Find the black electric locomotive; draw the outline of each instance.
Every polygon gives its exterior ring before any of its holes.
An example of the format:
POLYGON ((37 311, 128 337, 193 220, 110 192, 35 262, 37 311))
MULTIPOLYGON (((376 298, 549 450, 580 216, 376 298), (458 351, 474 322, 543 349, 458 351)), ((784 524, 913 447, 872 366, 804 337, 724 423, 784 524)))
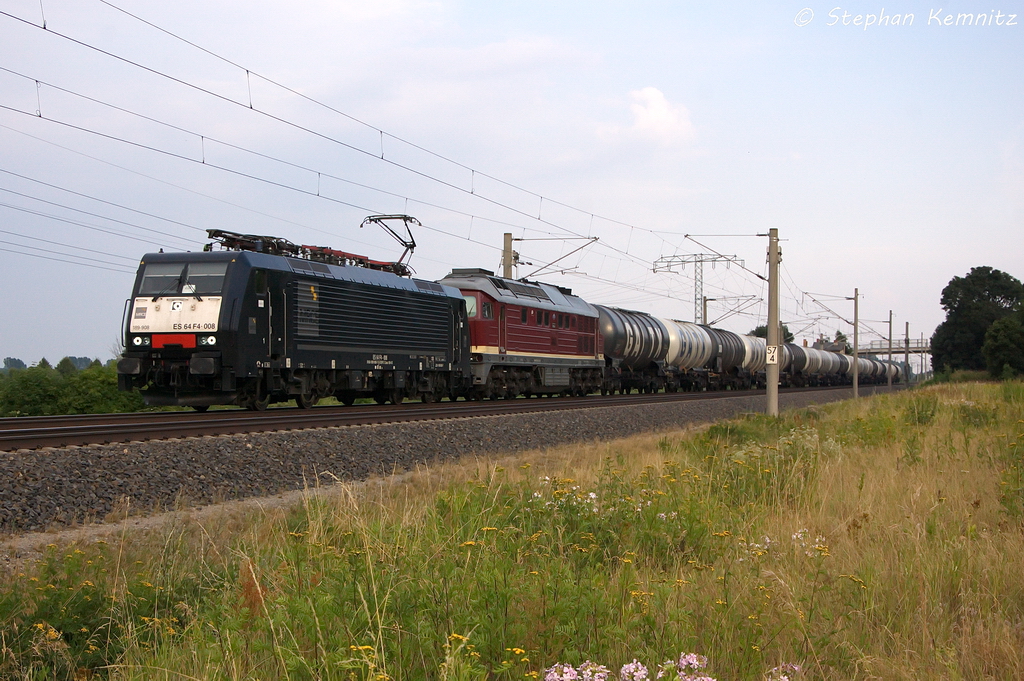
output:
MULTIPOLYGON (((148 405, 186 405, 202 410, 213 404, 232 404, 263 410, 271 402, 295 399, 301 407, 312 407, 321 397, 332 395, 349 405, 358 397, 371 397, 381 404, 416 396, 426 401, 463 395, 471 384, 468 328, 464 300, 458 289, 407 277, 408 268, 401 263, 380 263, 340 251, 295 245, 284 240, 211 230, 209 234, 228 250, 187 253, 147 253, 139 266, 125 328, 125 351, 118 363, 119 385, 123 390, 139 389, 148 405)), ((406 216, 374 216, 386 219, 406 216)))

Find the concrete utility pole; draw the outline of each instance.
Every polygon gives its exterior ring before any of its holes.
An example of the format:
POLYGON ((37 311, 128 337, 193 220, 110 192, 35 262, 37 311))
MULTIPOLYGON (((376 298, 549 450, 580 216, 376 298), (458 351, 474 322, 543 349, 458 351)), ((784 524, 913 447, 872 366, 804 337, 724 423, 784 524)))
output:
POLYGON ((859 289, 855 287, 854 302, 854 318, 853 371, 853 393, 854 399, 859 398, 859 289))
MULTIPOLYGON (((888 360, 890 366, 892 362, 892 325, 893 317, 892 310, 890 310, 888 324, 889 324, 888 335, 888 360)), ((892 386, 892 376, 888 366, 886 367, 887 379, 887 387, 891 392, 892 386)))
POLYGON ((511 279, 513 275, 513 252, 512 247, 513 237, 512 233, 505 233, 502 254, 502 276, 507 279, 511 279))
POLYGON ((778 404, 780 347, 779 308, 779 286, 778 267, 780 259, 778 232, 777 228, 771 228, 769 232, 768 275, 768 314, 766 348, 767 355, 766 372, 766 413, 770 416, 778 416, 779 412, 778 404))

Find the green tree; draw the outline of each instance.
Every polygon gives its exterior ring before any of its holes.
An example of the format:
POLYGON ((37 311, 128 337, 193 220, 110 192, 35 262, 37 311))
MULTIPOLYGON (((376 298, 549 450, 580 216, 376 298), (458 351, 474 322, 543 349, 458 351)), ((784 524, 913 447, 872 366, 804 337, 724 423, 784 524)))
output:
POLYGON ((65 386, 63 377, 55 370, 47 366, 38 365, 26 369, 12 372, 2 385, 3 390, 0 394, 0 416, 24 416, 55 415, 63 413, 64 390, 65 386))
POLYGON ((985 334, 985 339, 982 350, 989 372, 994 377, 1002 377, 1009 373, 1015 375, 1024 374, 1024 322, 1021 315, 1010 315, 993 322, 985 334))
POLYGON ((60 405, 61 413, 73 414, 94 413, 117 413, 139 411, 145 406, 141 396, 137 391, 127 392, 119 391, 116 369, 112 367, 90 366, 68 378, 60 405))
MULTIPOLYGON (((756 327, 748 333, 748 335, 767 339, 767 325, 761 325, 756 327)), ((792 343, 795 337, 789 330, 787 324, 781 324, 781 329, 783 337, 783 343, 792 343)))
POLYGON ((931 340, 932 366, 936 371, 961 369, 976 370, 987 369, 987 362, 982 350, 986 332, 993 323, 1019 310, 1024 296, 1024 284, 1011 275, 989 267, 975 267, 964 277, 954 277, 942 291, 941 304, 946 313, 946 320, 938 326, 931 340))
POLYGON ((19 359, 11 357, 4 358, 3 365, 5 370, 20 369, 24 369, 28 367, 25 362, 19 359))
POLYGON ((836 330, 834 338, 834 343, 843 345, 845 350, 846 354, 852 354, 852 347, 850 344, 847 336, 839 330, 836 330))
POLYGON ((57 364, 56 369, 62 376, 66 378, 78 372, 78 368, 72 358, 66 356, 57 364))

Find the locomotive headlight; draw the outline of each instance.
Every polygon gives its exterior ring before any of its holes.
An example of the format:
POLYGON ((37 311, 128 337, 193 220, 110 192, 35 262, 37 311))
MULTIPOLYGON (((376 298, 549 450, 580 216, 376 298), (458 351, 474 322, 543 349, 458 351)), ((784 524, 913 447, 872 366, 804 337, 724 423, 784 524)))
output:
POLYGON ((211 346, 216 344, 216 336, 211 335, 209 336, 198 336, 197 339, 199 345, 206 346, 211 346))
POLYGON ((141 346, 143 341, 142 337, 138 336, 135 336, 132 341, 134 345, 139 346, 141 346))
POLYGON ((133 345, 138 346, 151 346, 151 338, 147 336, 135 336, 132 340, 133 345))

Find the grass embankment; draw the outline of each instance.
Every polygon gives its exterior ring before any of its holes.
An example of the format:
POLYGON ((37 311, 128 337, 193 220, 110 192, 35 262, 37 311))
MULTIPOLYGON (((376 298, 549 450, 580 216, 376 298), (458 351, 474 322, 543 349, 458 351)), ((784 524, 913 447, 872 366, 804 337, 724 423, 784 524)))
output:
POLYGON ((704 673, 722 679, 778 678, 799 665, 805 678, 1023 678, 1024 652, 1024 383, 948 385, 785 414, 776 421, 758 415, 713 426, 703 432, 567 447, 502 462, 465 462, 366 485, 346 485, 309 496, 302 507, 204 525, 186 520, 153 535, 107 544, 51 548, 46 560, 3 582, 0 610, 3 652, 0 676, 16 678, 84 677, 83 668, 118 678, 329 679, 540 678, 556 662, 578 667, 588 659, 617 671, 635 658, 651 667, 690 651, 710 658, 704 673))

